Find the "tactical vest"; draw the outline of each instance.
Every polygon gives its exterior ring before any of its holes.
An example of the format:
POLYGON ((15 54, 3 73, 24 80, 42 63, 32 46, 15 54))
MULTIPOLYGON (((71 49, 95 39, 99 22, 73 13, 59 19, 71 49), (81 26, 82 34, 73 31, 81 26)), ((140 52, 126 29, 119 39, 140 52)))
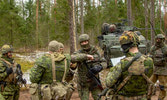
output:
MULTIPOLYGON (((77 72, 78 71, 79 82, 83 85, 86 83, 88 83, 86 82, 90 79, 87 77, 88 71, 88 69, 87 69, 85 64, 82 62, 81 62, 77 64, 78 68, 77 72)), ((97 49, 93 46, 92 45, 89 51, 80 50, 77 52, 82 53, 83 53, 91 55, 95 55, 97 53, 97 49)), ((90 65, 94 63, 89 63, 88 66, 89 68, 93 67, 90 65)), ((100 57, 99 55, 98 58, 100 57)))
POLYGON ((16 84, 17 82, 16 76, 17 77, 18 76, 16 72, 17 70, 17 65, 16 67, 17 63, 12 64, 6 60, 2 58, 0 58, 1 62, 2 60, 4 65, 5 66, 10 68, 11 66, 13 70, 13 74, 12 72, 9 76, 8 75, 4 81, 8 83, 12 83, 16 84))
POLYGON ((153 59, 155 67, 156 66, 163 66, 163 68, 166 64, 166 60, 165 60, 167 56, 167 47, 165 46, 161 47, 163 48, 158 48, 155 46, 154 46, 152 51, 153 55, 153 59))
MULTIPOLYGON (((132 62, 133 57, 127 57, 123 59, 127 61, 130 63, 132 63, 128 66, 125 67, 129 67, 128 70, 128 76, 123 79, 123 80, 118 86, 115 93, 117 94, 120 90, 121 92, 121 89, 125 88, 123 87, 127 88, 126 85, 131 78, 133 77, 134 80, 134 77, 132 76, 139 77, 143 77, 144 80, 142 81, 146 81, 147 84, 145 84, 146 89, 150 86, 148 85, 152 86, 154 83, 150 80, 148 76, 145 75, 145 69, 144 62, 145 58, 146 57, 142 56, 140 57, 135 61, 132 62)), ((139 91, 145 93, 147 92, 144 90, 139 91)), ((149 96, 151 93, 152 92, 149 92, 149 96)), ((132 89, 131 93, 133 91, 132 89)), ((137 84, 139 83, 134 83, 137 84)), ((142 88, 144 88, 143 86, 142 88)), ((143 83, 144 85, 144 82, 143 83)))

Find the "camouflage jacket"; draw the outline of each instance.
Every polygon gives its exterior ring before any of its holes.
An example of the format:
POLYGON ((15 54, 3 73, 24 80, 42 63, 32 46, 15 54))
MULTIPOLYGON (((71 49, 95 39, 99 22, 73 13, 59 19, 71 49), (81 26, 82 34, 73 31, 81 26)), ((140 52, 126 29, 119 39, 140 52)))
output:
POLYGON ((164 44, 160 47, 159 47, 155 45, 151 47, 150 54, 153 59, 154 65, 155 66, 154 70, 154 74, 161 75, 167 75, 167 45, 165 44, 164 44))
MULTIPOLYGON (((15 83, 14 80, 14 79, 16 79, 17 76, 15 76, 14 74, 14 73, 16 70, 17 69, 13 68, 13 73, 9 75, 10 76, 7 75, 6 70, 7 67, 12 67, 10 66, 6 63, 4 61, 0 60, 0 81, 2 82, 6 82, 7 83, 3 91, 3 95, 8 94, 9 95, 13 95, 14 90, 15 91, 19 91, 19 85, 15 85, 17 84, 17 80, 15 83), (14 78, 14 77, 14 76, 16 77, 14 78)), ((2 56, 1 58, 12 64, 14 64, 14 59, 10 58, 9 58, 2 56)))
MULTIPOLYGON (((51 54, 46 54, 36 60, 35 65, 35 66, 31 68, 30 75, 30 80, 32 83, 45 84, 51 84, 53 82, 52 67, 52 63, 51 54)), ((67 71, 69 70, 70 60, 66 58, 67 57, 63 54, 58 53, 54 53, 55 59, 54 57, 55 62, 56 72, 55 71, 56 80, 57 82, 61 82, 65 71, 65 62, 64 60, 68 61, 67 62, 67 71)))
MULTIPOLYGON (((86 66, 83 62, 87 61, 87 54, 92 55, 93 55, 93 56, 95 60, 99 60, 100 58, 100 56, 97 49, 93 46, 91 46, 89 51, 86 51, 82 49, 73 53, 71 56, 71 61, 72 63, 76 63, 77 61, 78 73, 78 79, 79 83, 81 83, 85 84, 89 78, 87 77, 88 71, 88 70, 86 66)), ((95 63, 88 63, 88 67, 91 68, 95 65, 100 63, 97 62, 95 63)))
MULTIPOLYGON (((126 65, 126 64, 130 61, 126 59, 131 57, 131 60, 136 54, 129 53, 126 58, 122 59, 120 63, 110 69, 110 71, 107 76, 106 79, 106 83, 107 87, 111 88, 115 90, 117 90, 117 88, 128 75, 129 74, 128 70, 124 71, 122 71, 126 65)), ((122 88, 118 93, 118 95, 131 96, 136 96, 146 94, 147 92, 148 85, 146 80, 142 77, 144 76, 137 76, 139 75, 135 76, 135 75, 131 77, 128 81, 122 88)), ((142 64, 144 64, 145 72, 145 73, 149 78, 152 74, 153 70, 153 62, 151 58, 143 55, 140 57, 144 57, 145 58, 142 64)), ((137 64, 140 69, 141 62, 138 63, 140 64, 137 64)), ((133 63, 136 62, 135 60, 133 63)))

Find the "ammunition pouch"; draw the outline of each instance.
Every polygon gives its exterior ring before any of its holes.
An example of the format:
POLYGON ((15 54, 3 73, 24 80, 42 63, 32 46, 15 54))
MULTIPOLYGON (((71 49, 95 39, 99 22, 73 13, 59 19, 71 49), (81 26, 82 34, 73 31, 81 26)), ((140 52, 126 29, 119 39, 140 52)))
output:
POLYGON ((41 96, 40 95, 40 86, 36 83, 32 83, 29 88, 29 92, 31 95, 31 100, 40 100, 41 96))
POLYGON ((63 100, 70 100, 72 94, 74 90, 73 86, 67 83, 67 84, 61 82, 57 82, 54 84, 52 84, 51 88, 52 94, 51 92, 52 96, 52 99, 55 99, 58 100, 56 99, 60 100, 58 99, 63 100))
POLYGON ((51 92, 51 86, 48 84, 42 84, 41 87, 41 92, 42 100, 51 100, 52 99, 51 92))

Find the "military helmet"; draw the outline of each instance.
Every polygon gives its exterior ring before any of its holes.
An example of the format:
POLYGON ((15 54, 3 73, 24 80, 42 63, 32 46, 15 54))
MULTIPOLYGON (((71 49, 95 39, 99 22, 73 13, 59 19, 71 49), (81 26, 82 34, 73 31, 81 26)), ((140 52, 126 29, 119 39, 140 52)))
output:
POLYGON ((137 34, 134 32, 130 31, 126 31, 120 36, 119 40, 120 38, 120 43, 121 45, 126 44, 133 43, 134 47, 135 46, 139 45, 140 41, 139 43, 139 38, 137 34))
POLYGON ((103 34, 107 34, 109 32, 110 24, 106 23, 103 23, 102 27, 101 28, 101 33, 103 34))
POLYGON ((59 43, 55 40, 54 40, 50 42, 49 43, 48 47, 49 51, 55 52, 59 50, 60 48, 60 47, 59 43))
POLYGON ((64 47, 63 43, 59 42, 60 48, 64 48, 64 47))
POLYGON ((109 31, 112 32, 114 32, 116 29, 116 25, 112 24, 109 26, 109 31))
POLYGON ((81 34, 79 37, 79 43, 83 42, 84 41, 89 41, 89 35, 87 34, 81 34))
POLYGON ((162 34, 158 34, 156 37, 156 39, 165 39, 165 36, 162 34))
POLYGON ((6 44, 2 46, 1 51, 2 54, 7 54, 5 53, 12 52, 13 51, 13 47, 9 45, 6 44))

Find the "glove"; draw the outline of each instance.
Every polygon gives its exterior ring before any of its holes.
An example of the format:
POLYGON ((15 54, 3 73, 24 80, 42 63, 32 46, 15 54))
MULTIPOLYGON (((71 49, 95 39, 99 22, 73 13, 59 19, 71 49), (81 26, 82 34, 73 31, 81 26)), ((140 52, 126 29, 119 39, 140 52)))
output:
POLYGON ((7 75, 10 75, 13 71, 13 70, 10 66, 10 68, 7 67, 6 71, 7 75))

